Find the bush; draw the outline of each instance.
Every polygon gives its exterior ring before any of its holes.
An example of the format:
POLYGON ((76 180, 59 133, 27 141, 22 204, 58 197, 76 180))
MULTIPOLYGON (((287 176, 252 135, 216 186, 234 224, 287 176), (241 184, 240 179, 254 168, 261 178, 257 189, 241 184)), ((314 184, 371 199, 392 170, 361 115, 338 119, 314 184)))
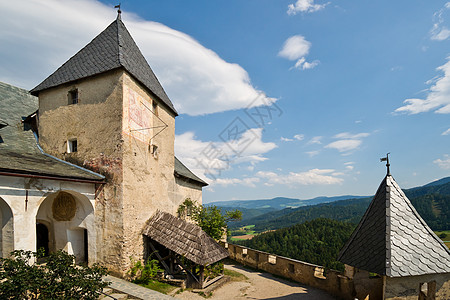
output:
POLYGON ((11 252, 11 258, 0 258, 0 281, 2 282, 0 286, 0 299, 82 299, 93 300, 98 298, 99 292, 110 283, 102 281, 102 277, 108 274, 106 268, 96 264, 91 267, 82 267, 74 265, 75 257, 62 251, 58 251, 49 255, 45 264, 38 264, 32 263, 43 255, 30 251, 18 250, 11 252))
POLYGON ((447 234, 446 233, 442 233, 438 236, 442 239, 443 239, 447 237, 447 234))
POLYGON ((131 256, 130 258, 132 266, 128 273, 132 282, 139 284, 147 284, 153 279, 157 276, 158 272, 164 271, 159 267, 159 261, 155 259, 151 259, 151 254, 150 257, 146 262, 144 266, 141 261, 135 261, 131 256))

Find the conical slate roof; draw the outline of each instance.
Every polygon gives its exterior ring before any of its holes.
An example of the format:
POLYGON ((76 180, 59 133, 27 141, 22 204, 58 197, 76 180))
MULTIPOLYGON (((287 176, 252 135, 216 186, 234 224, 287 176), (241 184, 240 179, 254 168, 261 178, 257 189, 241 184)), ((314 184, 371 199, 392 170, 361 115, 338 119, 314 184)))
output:
POLYGON ((371 272, 392 277, 414 276, 419 275, 441 273, 450 273, 450 251, 434 233, 420 216, 391 175, 387 175, 380 185, 377 192, 362 219, 350 238, 339 254, 338 261, 371 272))
POLYGON ((82 49, 36 87, 30 91, 32 95, 37 96, 40 91, 63 84, 105 72, 122 67, 126 70, 146 87, 161 100, 176 116, 177 113, 173 105, 144 57, 120 18, 120 13, 116 20, 112 22, 109 26, 82 49))

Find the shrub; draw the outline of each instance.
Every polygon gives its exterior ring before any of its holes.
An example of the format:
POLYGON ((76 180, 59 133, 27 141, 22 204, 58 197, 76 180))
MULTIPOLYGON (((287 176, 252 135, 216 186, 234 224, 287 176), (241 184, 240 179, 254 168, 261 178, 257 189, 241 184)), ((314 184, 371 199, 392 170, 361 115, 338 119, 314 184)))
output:
POLYGON ((11 258, 0 258, 0 280, 2 283, 0 286, 0 299, 83 299, 92 300, 97 299, 100 291, 110 283, 102 281, 102 277, 108 274, 105 267, 95 264, 91 267, 83 267, 74 265, 75 257, 60 250, 49 255, 45 264, 32 263, 43 255, 35 252, 20 250, 11 252, 11 258))

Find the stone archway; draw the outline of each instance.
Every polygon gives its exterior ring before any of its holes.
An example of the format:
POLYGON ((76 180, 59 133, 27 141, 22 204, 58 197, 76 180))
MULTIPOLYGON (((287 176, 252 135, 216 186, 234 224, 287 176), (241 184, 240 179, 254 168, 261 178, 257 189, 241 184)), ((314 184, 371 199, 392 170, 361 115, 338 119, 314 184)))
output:
POLYGON ((62 249, 76 257, 76 263, 88 263, 90 258, 95 256, 95 243, 94 209, 91 203, 87 197, 79 193, 68 190, 54 192, 46 197, 39 207, 36 217, 37 224, 44 224, 47 228, 49 232, 49 238, 48 247, 50 252, 62 249))
POLYGON ((0 230, 1 228, 0 235, 0 257, 5 257, 9 255, 14 249, 14 237, 13 218, 13 214, 11 209, 9 205, 0 197, 0 230))

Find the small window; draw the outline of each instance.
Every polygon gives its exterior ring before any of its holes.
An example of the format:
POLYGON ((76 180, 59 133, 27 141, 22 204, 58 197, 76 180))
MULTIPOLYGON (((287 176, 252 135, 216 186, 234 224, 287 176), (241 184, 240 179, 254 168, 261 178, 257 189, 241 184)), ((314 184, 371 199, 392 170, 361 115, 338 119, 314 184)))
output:
POLYGON ((75 139, 71 139, 73 140, 69 140, 67 144, 68 146, 68 147, 67 151, 68 153, 77 152, 78 145, 77 144, 77 140, 75 139))
POLYGON ((291 274, 295 273, 295 268, 294 264, 290 263, 289 263, 288 267, 289 271, 289 273, 293 273, 291 274))
POLYGON ((158 106, 156 101, 152 101, 152 106, 153 112, 157 117, 158 115, 158 106))
POLYGON ((69 105, 72 104, 77 104, 78 102, 78 89, 75 89, 70 91, 69 92, 68 96, 69 100, 69 105))

